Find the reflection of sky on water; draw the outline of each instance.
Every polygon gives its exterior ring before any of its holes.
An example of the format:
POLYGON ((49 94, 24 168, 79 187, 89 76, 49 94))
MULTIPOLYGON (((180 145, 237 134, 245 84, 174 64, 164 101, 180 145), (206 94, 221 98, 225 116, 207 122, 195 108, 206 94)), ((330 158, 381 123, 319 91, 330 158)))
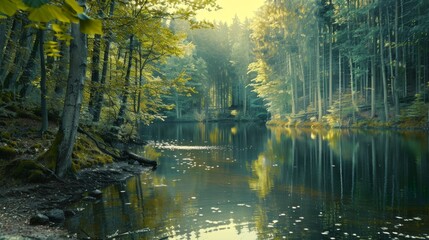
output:
MULTIPOLYGON (((374 134, 358 134, 337 131, 301 132, 274 129, 268 130, 264 126, 252 125, 211 124, 205 125, 184 124, 145 129, 145 139, 151 139, 153 148, 145 148, 146 154, 157 152, 161 153, 158 170, 131 179, 126 183, 112 186, 104 190, 103 201, 96 203, 83 203, 78 206, 84 209, 79 216, 69 221, 68 226, 72 231, 79 232, 79 236, 104 237, 116 234, 123 239, 159 239, 168 237, 172 239, 284 239, 403 238, 429 239, 429 206, 428 173, 429 169, 427 137, 394 134, 385 132, 374 134)), ((142 153, 144 148, 136 148, 135 151, 142 153)))

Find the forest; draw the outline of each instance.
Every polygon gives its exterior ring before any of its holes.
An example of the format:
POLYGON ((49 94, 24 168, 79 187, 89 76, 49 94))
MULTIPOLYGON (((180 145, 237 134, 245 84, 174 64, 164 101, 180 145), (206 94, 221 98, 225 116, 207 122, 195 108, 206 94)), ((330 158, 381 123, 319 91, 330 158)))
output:
MULTIPOLYGON (((388 196, 387 184, 392 175, 392 188, 400 199, 405 188, 391 171, 402 170, 399 163, 407 158, 404 169, 417 169, 418 179, 422 181, 427 164, 427 135, 429 116, 429 0, 265 0, 252 18, 219 19, 213 22, 199 18, 199 13, 217 11, 222 7, 213 0, 0 0, 0 240, 4 233, 23 234, 18 224, 34 223, 30 215, 46 210, 64 209, 83 199, 97 200, 104 194, 100 189, 149 170, 148 166, 155 170, 161 158, 165 167, 158 176, 145 178, 144 193, 170 217, 169 203, 174 203, 174 209, 183 210, 176 200, 192 207, 187 213, 198 214, 198 194, 188 191, 200 188, 216 197, 236 192, 235 185, 225 180, 232 176, 237 183, 249 182, 244 188, 249 194, 240 196, 231 209, 242 207, 253 210, 247 202, 256 189, 265 197, 269 192, 287 194, 288 186, 275 191, 273 187, 274 176, 296 179, 304 167, 310 169, 309 180, 321 185, 323 174, 330 172, 332 195, 335 181, 340 180, 341 202, 343 195, 343 178, 350 177, 352 198, 362 179, 380 180, 384 175, 383 196, 388 196), (158 202, 149 191, 173 192, 183 183, 187 197, 168 196, 158 202), (207 184, 220 184, 218 193, 195 177, 203 177, 207 184), (167 174, 175 174, 171 184, 165 184, 167 174), (228 175, 232 165, 240 175, 228 175), (359 159, 369 159, 369 153, 373 162, 359 163, 359 159), (210 180, 207 170, 217 173, 210 180), (360 169, 364 169, 362 177, 356 177, 360 169), (374 135, 362 142, 367 133, 374 135), (393 147, 396 157, 389 157, 393 147), (311 178, 317 168, 318 178, 311 178), (342 174, 350 165, 349 174, 342 174), (419 131, 389 131, 398 129, 419 131)), ((322 212, 318 210, 308 219, 321 219, 322 212)), ((280 212, 267 228, 273 228, 279 216, 287 216, 280 212)), ((207 215, 221 213, 217 204, 207 215)), ((128 209, 133 203, 123 200, 123 209, 128 209)), ((409 214, 412 220, 421 221, 421 216, 409 214)), ((335 209, 345 206, 346 202, 335 203, 335 209)), ((310 199, 307 208, 314 208, 314 199, 310 199)), ((45 230, 33 239, 44 239, 45 230)), ((329 232, 322 228, 314 236, 329 232)), ((324 195, 321 186, 316 194, 324 195)), ((122 195, 126 190, 118 190, 117 195, 122 195)), ((410 191, 410 196, 423 196, 410 191)), ((306 233, 310 228, 295 231, 306 233)), ((402 212, 396 213, 394 222, 402 212)), ((213 224, 210 219, 203 224, 213 224)), ((424 224, 416 227, 419 232, 424 224)), ((278 200, 284 202, 284 194, 278 200)), ((362 193, 360 197, 372 194, 362 193)))
POLYGON ((59 176, 65 175, 72 165, 71 157, 78 129, 84 127, 111 139, 130 140, 135 138, 139 124, 149 124, 155 121, 250 121, 263 120, 273 124, 289 126, 364 127, 426 127, 428 118, 427 94, 428 86, 429 2, 422 0, 322 0, 318 1, 268 0, 258 11, 254 19, 240 20, 237 16, 232 23, 199 21, 196 17, 199 10, 215 11, 219 7, 214 0, 149 0, 127 1, 105 0, 91 1, 78 0, 2 0, 0 6, 0 35, 5 37, 0 38, 0 85, 1 89, 0 116, 6 119, 34 116, 41 121, 39 133, 43 136, 51 123, 58 124, 58 131, 49 149, 38 159, 55 169, 59 176), (55 165, 48 164, 54 159, 55 165))

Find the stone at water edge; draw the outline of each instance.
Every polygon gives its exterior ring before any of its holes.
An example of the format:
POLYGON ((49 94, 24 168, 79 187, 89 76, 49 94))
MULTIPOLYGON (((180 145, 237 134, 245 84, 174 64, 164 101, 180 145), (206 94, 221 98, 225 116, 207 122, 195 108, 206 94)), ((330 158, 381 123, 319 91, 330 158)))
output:
POLYGON ((86 196, 81 199, 84 201, 89 201, 89 202, 93 201, 97 201, 98 200, 94 197, 88 196, 86 196))
POLYGON ((102 196, 102 191, 97 189, 95 190, 94 190, 91 192, 89 194, 90 197, 95 197, 93 198, 100 199, 102 196))
POLYGON ((72 210, 68 210, 70 209, 64 211, 65 217, 71 217, 76 215, 76 212, 72 210))
POLYGON ((63 210, 57 209, 53 209, 46 213, 46 215, 50 221, 56 223, 61 223, 65 221, 65 215, 63 210))
POLYGON ((45 225, 49 224, 49 220, 48 216, 39 213, 35 215, 30 218, 30 225, 34 225, 32 226, 39 225, 45 225))

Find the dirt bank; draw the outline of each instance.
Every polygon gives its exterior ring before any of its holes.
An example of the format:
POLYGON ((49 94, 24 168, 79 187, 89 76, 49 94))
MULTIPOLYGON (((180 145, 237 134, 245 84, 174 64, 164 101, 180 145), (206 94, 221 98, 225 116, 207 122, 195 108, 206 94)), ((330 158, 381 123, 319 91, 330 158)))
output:
POLYGON ((30 217, 38 213, 43 213, 53 209, 68 210, 68 206, 72 203, 80 200, 90 192, 96 189, 101 189, 109 185, 126 179, 143 171, 150 171, 150 169, 134 163, 130 164, 126 162, 119 162, 100 167, 84 170, 78 173, 75 179, 67 179, 63 181, 53 180, 46 183, 32 184, 21 184, 17 185, 3 184, 0 188, 0 239, 75 239, 73 235, 68 234, 66 230, 61 228, 61 225, 37 226, 30 226, 29 221, 30 217))

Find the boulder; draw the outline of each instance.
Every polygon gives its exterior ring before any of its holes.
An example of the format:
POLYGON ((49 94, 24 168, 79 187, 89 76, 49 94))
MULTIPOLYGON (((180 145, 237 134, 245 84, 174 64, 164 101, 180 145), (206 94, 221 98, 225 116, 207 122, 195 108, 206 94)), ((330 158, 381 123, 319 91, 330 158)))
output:
POLYGON ((53 209, 46 213, 46 215, 50 221, 56 223, 61 223, 65 221, 65 214, 63 210, 57 209, 53 209))
POLYGON ((82 198, 83 201, 87 201, 92 202, 90 201, 94 201, 98 200, 94 197, 88 196, 86 196, 82 198))
POLYGON ((30 225, 45 225, 49 224, 49 217, 43 214, 39 214, 41 213, 35 215, 30 218, 30 225))
POLYGON ((91 197, 95 197, 93 198, 100 199, 102 196, 102 191, 97 189, 92 191, 89 193, 90 198, 91 197))
POLYGON ((70 209, 64 211, 65 217, 68 217, 66 218, 71 217, 72 217, 76 215, 76 212, 72 210, 68 210, 70 209))

